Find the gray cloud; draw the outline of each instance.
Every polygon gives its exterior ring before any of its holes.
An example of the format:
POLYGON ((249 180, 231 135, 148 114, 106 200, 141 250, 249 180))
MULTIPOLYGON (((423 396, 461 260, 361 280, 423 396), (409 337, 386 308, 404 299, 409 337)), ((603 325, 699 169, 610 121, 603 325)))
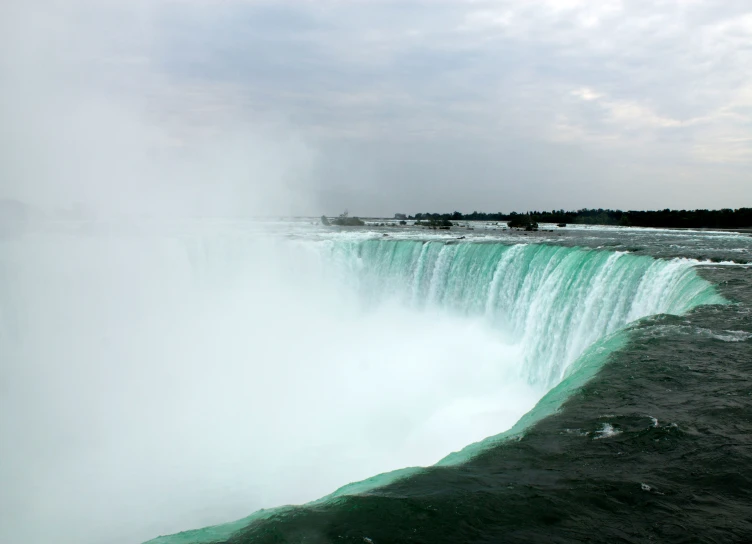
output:
MULTIPOLYGON (((84 65, 106 66, 95 84, 105 98, 121 94, 149 111, 149 122, 193 154, 213 142, 211 156, 191 182, 201 202, 216 200, 215 211, 226 211, 218 190, 236 194, 279 193, 264 204, 270 213, 284 210, 280 203, 297 196, 299 204, 284 211, 333 213, 345 207, 362 214, 385 214, 400 210, 501 210, 593 206, 635 208, 743 206, 752 204, 752 47, 752 9, 746 1, 648 2, 557 0, 535 3, 516 1, 412 2, 367 1, 273 2, 237 1, 218 3, 196 1, 149 4, 148 9, 119 8, 129 14, 115 36, 96 40, 102 58, 81 60, 84 65), (230 132, 236 149, 232 165, 243 155, 244 141, 266 159, 249 191, 243 188, 245 176, 223 186, 212 172, 221 161, 223 139, 230 132)), ((113 25, 113 7, 98 8, 97 25, 113 25)), ((232 213, 250 212, 236 205, 232 213)))

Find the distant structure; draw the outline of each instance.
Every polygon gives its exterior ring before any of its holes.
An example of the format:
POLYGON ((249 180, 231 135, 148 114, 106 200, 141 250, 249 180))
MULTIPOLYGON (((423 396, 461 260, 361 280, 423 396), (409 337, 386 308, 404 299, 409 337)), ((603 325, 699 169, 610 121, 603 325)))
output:
POLYGON ((323 225, 328 226, 332 225, 341 226, 364 226, 366 223, 357 217, 350 217, 347 209, 345 211, 336 218, 335 218, 330 221, 324 216, 321 217, 321 221, 323 225))

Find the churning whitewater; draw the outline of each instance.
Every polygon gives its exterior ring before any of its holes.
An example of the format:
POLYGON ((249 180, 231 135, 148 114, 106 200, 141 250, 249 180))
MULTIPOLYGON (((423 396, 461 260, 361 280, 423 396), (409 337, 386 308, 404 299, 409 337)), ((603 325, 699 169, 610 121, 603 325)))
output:
MULTIPOLYGON (((13 382, 0 421, 17 446, 0 469, 16 476, 14 514, 0 531, 2 541, 42 541, 63 533, 62 543, 130 542, 240 518, 255 510, 316 500, 342 487, 340 495, 379 486, 399 475, 373 476, 407 467, 462 463, 498 442, 491 438, 513 428, 516 433, 552 411, 622 343, 610 340, 629 323, 653 314, 681 314, 699 305, 725 302, 687 259, 656 259, 624 252, 540 244, 326 236, 269 237, 233 226, 190 226, 155 236, 124 230, 105 237, 81 231, 36 233, 24 242, 2 241, 1 323, 5 382, 13 382), (63 451, 54 445, 61 432, 71 444, 63 451), (56 408, 55 413, 39 409, 40 397, 56 408), (76 482, 76 498, 69 497, 71 482, 76 482)), ((206 531, 182 539, 206 540, 206 531)))

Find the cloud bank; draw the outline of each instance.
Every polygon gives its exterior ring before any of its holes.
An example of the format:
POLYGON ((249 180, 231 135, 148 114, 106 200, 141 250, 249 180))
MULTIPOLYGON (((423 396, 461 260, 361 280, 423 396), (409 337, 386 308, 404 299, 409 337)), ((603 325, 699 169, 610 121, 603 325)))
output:
POLYGON ((39 1, 3 7, 3 176, 0 192, 5 196, 50 206, 80 201, 102 210, 228 215, 337 212, 346 207, 361 214, 446 210, 516 210, 605 206, 625 208, 735 207, 752 204, 752 47, 752 8, 745 1, 605 1, 551 0, 533 3, 507 0, 441 1, 199 1, 74 3, 66 6, 39 1))

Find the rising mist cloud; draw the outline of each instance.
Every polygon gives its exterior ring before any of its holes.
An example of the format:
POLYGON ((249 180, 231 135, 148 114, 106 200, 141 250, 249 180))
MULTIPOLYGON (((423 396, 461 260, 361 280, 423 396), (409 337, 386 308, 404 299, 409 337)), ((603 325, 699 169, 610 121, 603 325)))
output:
POLYGON ((46 213, 74 208, 103 218, 126 215, 171 216, 248 216, 307 212, 305 179, 316 157, 299 132, 279 116, 275 122, 242 114, 238 91, 207 81, 197 85, 177 81, 159 68, 159 8, 146 4, 76 2, 64 4, 43 1, 5 7, 2 65, 2 131, 0 196, 21 200, 46 213))

